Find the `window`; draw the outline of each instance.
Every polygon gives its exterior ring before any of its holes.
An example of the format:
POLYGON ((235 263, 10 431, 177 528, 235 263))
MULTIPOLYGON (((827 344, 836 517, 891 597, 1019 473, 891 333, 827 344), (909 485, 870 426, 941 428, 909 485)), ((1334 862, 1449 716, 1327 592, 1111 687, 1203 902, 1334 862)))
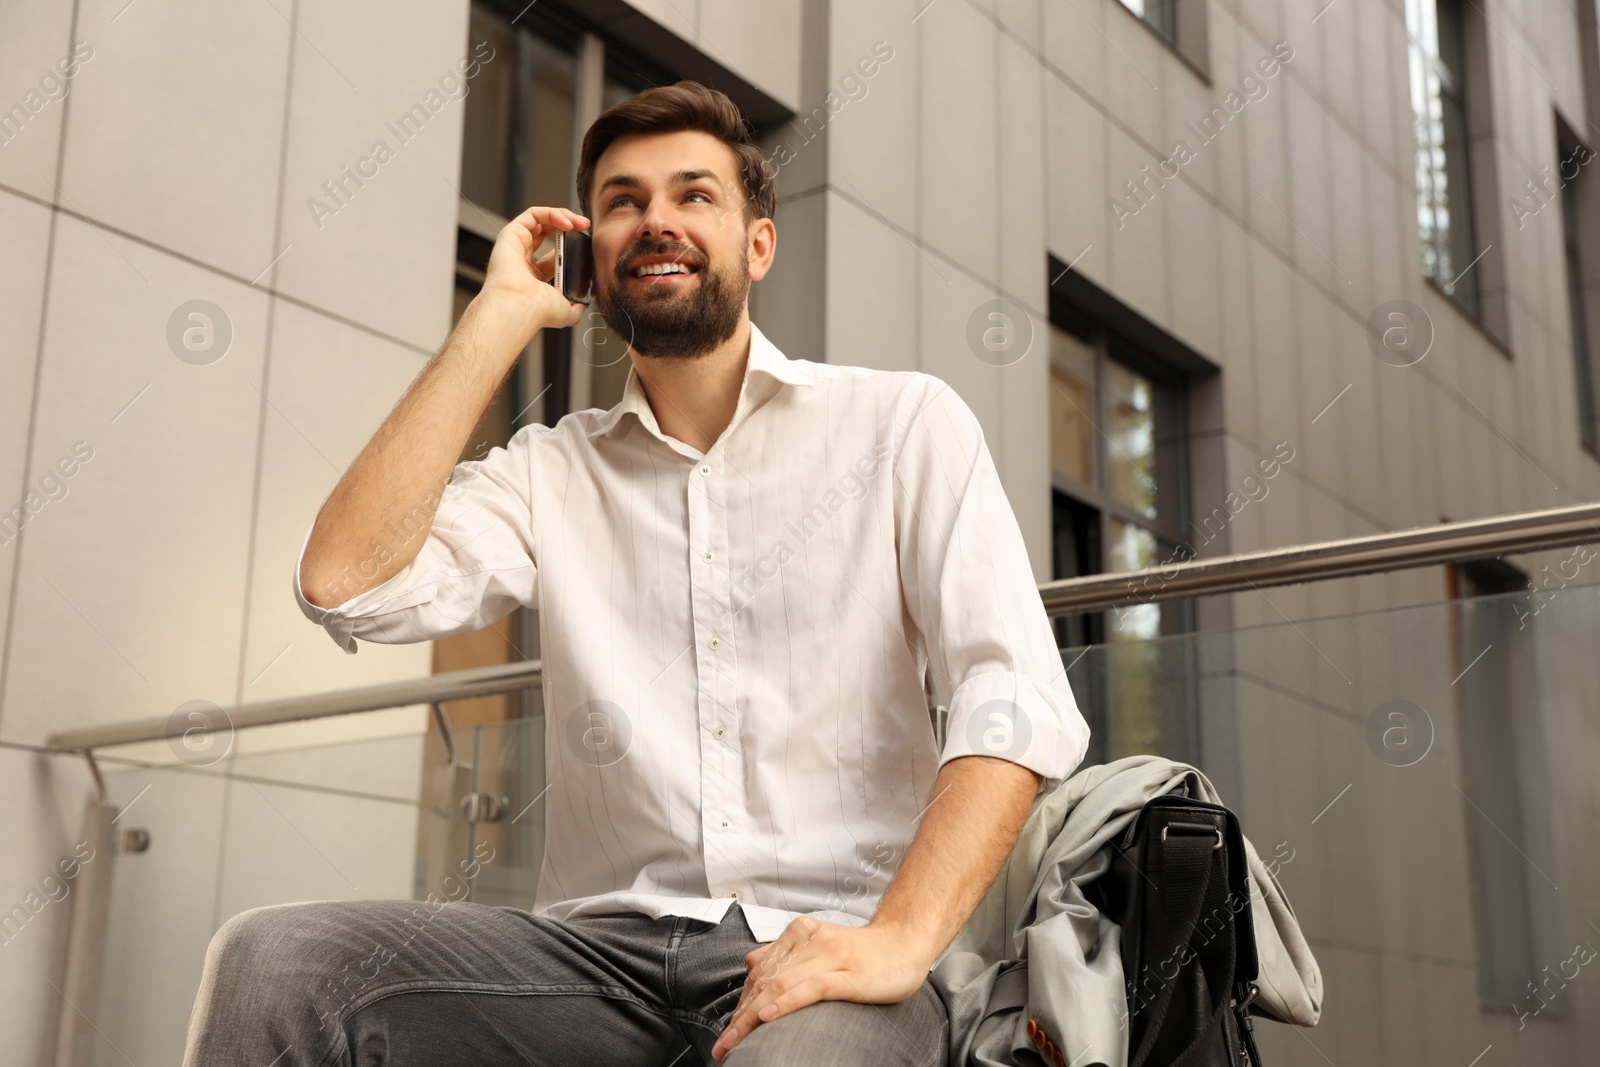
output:
POLYGON ((568 26, 543 24, 531 29, 525 18, 513 26, 506 17, 486 5, 473 4, 470 16, 472 42, 487 41, 494 48, 494 60, 486 64, 467 100, 460 189, 465 198, 505 218, 513 217, 530 204, 573 205, 575 100, 580 36, 568 26))
POLYGON ((1600 455, 1600 356, 1596 350, 1600 343, 1593 314, 1600 309, 1600 182, 1591 173, 1597 160, 1595 150, 1586 144, 1557 117, 1557 141, 1560 153, 1558 180, 1560 184, 1563 239, 1581 442, 1590 451, 1600 455))
POLYGON ((1410 61, 1410 93, 1415 120, 1419 231, 1423 272, 1474 318, 1480 313, 1477 279, 1469 274, 1478 257, 1474 233, 1468 138, 1468 102, 1462 10, 1463 0, 1406 0, 1410 61))
MULTIPOLYGON (((469 204, 459 242, 470 243, 469 227, 487 220, 501 224, 534 203, 578 208, 575 181, 581 135, 600 112, 648 87, 678 80, 633 52, 602 37, 563 12, 549 6, 479 0, 470 7, 470 42, 488 41, 495 57, 483 67, 466 99, 460 191, 469 204)), ((537 369, 536 405, 509 428, 513 432, 527 420, 553 424, 568 411, 586 407, 608 408, 619 400, 629 364, 625 357, 597 356, 604 330, 556 331, 538 336, 526 362, 537 369)))
POLYGON ((1121 0, 1123 5, 1172 46, 1184 58, 1201 71, 1207 70, 1207 47, 1205 27, 1206 0, 1121 0))
MULTIPOLYGON (((1160 365, 1154 358, 1086 317, 1057 313, 1050 329, 1050 440, 1059 554, 1054 565, 1057 577, 1145 568, 1166 561, 1181 545, 1184 471, 1184 389, 1182 376, 1160 365)), ((1186 629, 1183 623, 1162 625, 1163 604, 1147 604, 1128 609, 1098 624, 1086 619, 1059 619, 1065 644, 1106 639, 1143 639, 1186 629)))
MULTIPOLYGON (((1182 531, 1186 509, 1186 378, 1098 320, 1064 306, 1054 306, 1050 331, 1050 448, 1052 472, 1053 576, 1060 579, 1110 571, 1135 571, 1190 556, 1182 531)), ((1176 643, 1151 643, 1148 639, 1191 629, 1191 605, 1171 601, 1055 619, 1057 642, 1064 649, 1095 644, 1116 646, 1069 666, 1069 678, 1093 733, 1086 765, 1148 751, 1193 763, 1197 753, 1192 649, 1176 643)))
POLYGON ((1171 41, 1175 35, 1174 0, 1121 0, 1126 7, 1145 21, 1161 35, 1171 41))

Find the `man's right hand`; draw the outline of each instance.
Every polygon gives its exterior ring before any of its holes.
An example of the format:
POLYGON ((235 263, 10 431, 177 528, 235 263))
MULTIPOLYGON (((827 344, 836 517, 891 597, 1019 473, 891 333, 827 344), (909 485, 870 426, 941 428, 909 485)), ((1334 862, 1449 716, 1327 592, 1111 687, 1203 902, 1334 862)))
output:
POLYGON ((553 250, 536 260, 534 256, 543 241, 558 231, 587 230, 591 224, 588 218, 567 209, 535 206, 529 208, 507 224, 497 235, 489 260, 485 281, 478 298, 499 314, 509 314, 530 340, 537 330, 548 327, 562 328, 576 325, 584 315, 585 305, 569 301, 550 281, 553 276, 555 254, 553 250))

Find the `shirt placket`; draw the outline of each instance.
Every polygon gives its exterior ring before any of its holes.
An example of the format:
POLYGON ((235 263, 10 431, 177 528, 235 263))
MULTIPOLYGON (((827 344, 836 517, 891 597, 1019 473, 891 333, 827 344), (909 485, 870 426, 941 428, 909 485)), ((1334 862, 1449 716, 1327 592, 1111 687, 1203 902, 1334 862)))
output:
POLYGON ((691 468, 688 501, 692 618, 696 647, 696 681, 701 760, 701 812, 706 880, 713 897, 732 896, 745 902, 750 898, 743 844, 748 834, 744 788, 742 741, 736 717, 737 650, 734 624, 727 596, 728 522, 725 461, 716 455, 705 457, 691 468))

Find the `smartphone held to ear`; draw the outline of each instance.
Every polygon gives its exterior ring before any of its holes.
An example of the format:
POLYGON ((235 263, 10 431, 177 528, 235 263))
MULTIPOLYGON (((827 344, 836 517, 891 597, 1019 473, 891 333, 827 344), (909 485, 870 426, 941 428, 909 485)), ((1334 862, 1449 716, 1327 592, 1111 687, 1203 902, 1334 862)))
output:
POLYGON ((556 237, 554 286, 559 289, 568 300, 585 305, 590 304, 590 293, 594 278, 594 261, 591 239, 586 232, 574 231, 557 231, 556 237))

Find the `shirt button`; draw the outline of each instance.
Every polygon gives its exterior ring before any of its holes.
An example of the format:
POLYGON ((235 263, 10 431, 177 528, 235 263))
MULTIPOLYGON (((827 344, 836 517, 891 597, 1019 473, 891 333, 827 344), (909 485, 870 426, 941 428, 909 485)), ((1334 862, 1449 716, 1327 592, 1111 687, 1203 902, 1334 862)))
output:
POLYGON ((720 647, 720 638, 714 637, 709 640, 708 644, 711 649, 715 649, 720 647))
POLYGON ((734 889, 731 894, 733 898, 737 901, 741 901, 744 899, 742 894, 738 889, 734 889))
POLYGON ((702 465, 699 469, 701 474, 704 476, 709 476, 712 471, 709 465, 702 465))
POLYGON ((704 561, 708 562, 712 562, 713 558, 713 553, 709 551, 706 551, 703 556, 704 561))
POLYGON ((721 829, 726 830, 731 827, 731 822, 726 819, 721 819, 718 825, 721 829))
POLYGON ((713 734, 715 738, 720 739, 724 737, 726 732, 725 727, 719 726, 714 729, 713 734))

